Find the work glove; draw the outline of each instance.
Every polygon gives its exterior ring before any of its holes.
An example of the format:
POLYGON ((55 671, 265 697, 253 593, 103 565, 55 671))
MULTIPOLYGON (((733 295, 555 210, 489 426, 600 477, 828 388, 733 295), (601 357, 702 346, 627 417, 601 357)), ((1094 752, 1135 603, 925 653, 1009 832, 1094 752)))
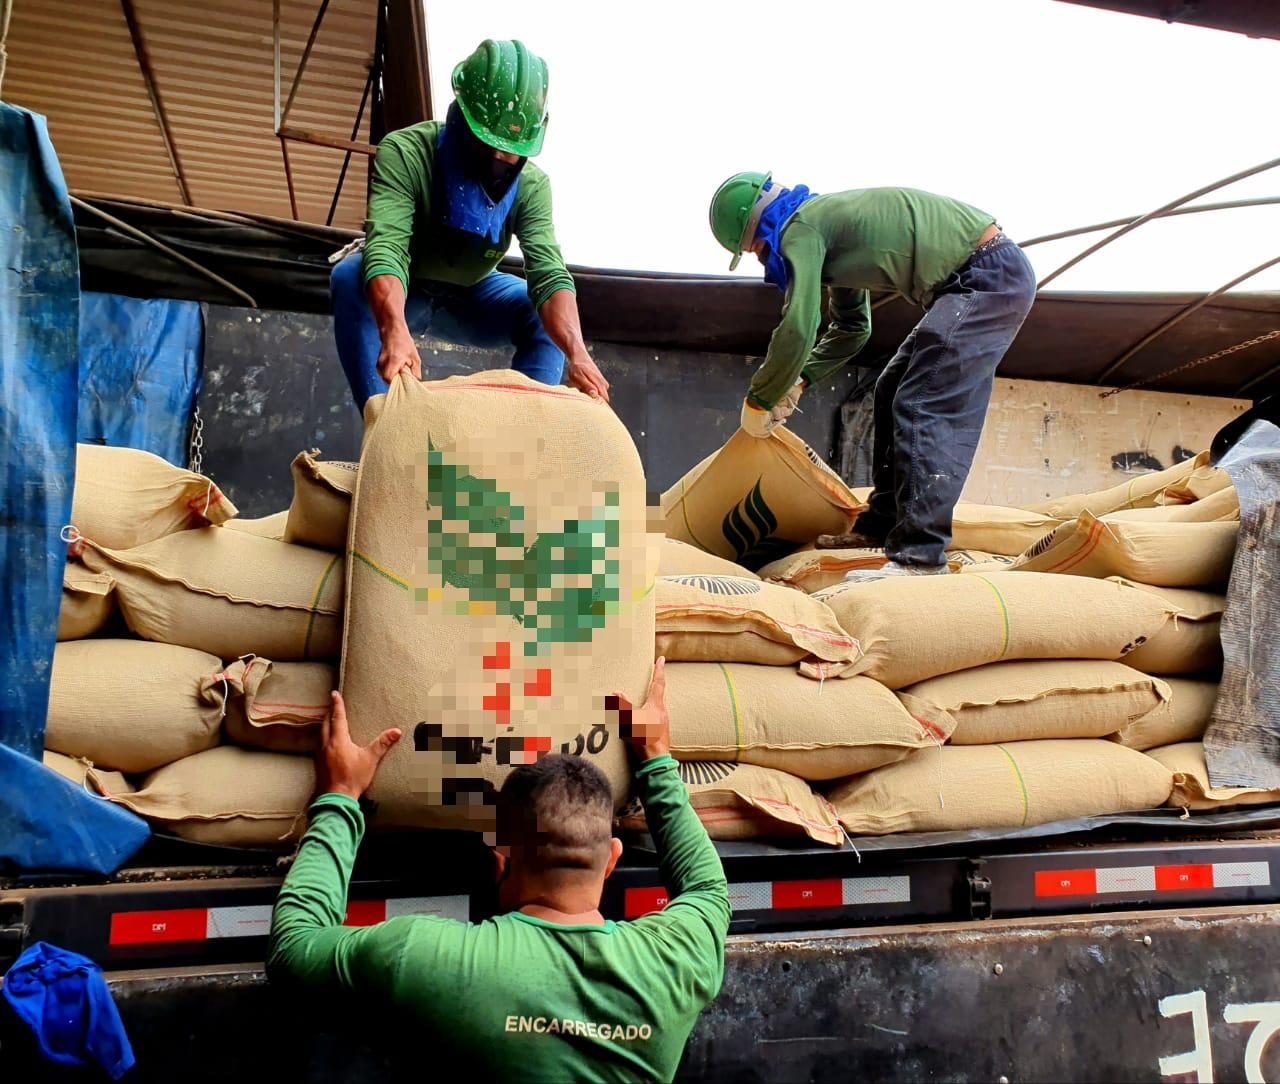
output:
POLYGON ((741 427, 748 435, 758 438, 766 438, 777 428, 785 423, 792 413, 798 411, 798 404, 804 385, 798 381, 770 411, 757 406, 748 398, 744 400, 740 420, 741 427))

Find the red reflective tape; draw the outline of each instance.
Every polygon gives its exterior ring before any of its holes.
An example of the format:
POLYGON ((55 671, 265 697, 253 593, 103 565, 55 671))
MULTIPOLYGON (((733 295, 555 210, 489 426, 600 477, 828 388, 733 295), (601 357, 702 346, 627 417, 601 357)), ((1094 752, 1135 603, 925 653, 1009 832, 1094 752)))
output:
POLYGON ((1196 865, 1155 866, 1155 881, 1157 891, 1171 891, 1214 888, 1213 868, 1211 864, 1198 864, 1196 865))
POLYGON ((157 911, 121 912, 112 914, 109 945, 130 945, 156 943, 203 941, 207 936, 207 909, 201 908, 157 911))
POLYGON ((772 906, 776 909, 795 909, 817 907, 839 907, 843 905, 843 885, 841 880, 826 880, 772 882, 772 906))
POLYGON ((344 922, 345 926, 369 926, 386 920, 386 900, 369 900, 367 901, 349 901, 344 922))
POLYGON ((624 917, 628 919, 663 910, 669 901, 669 892, 663 887, 651 888, 626 888, 624 895, 624 917))
POLYGON ((1035 875, 1035 897, 1091 895, 1097 894, 1097 884, 1096 871, 1092 869, 1037 871, 1035 875))

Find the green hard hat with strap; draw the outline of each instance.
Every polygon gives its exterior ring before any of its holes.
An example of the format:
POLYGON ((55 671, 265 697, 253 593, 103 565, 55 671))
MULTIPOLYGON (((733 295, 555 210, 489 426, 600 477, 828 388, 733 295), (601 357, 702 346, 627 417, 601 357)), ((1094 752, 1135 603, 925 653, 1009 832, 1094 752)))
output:
POLYGON ((752 242, 762 212, 782 191, 776 184, 766 193, 763 187, 771 181, 771 173, 753 172, 740 172, 727 179, 717 189, 710 206, 710 223, 713 234, 720 245, 733 254, 729 270, 735 270, 744 251, 752 242))
POLYGON ((474 135, 489 146, 524 157, 535 156, 541 151, 545 133, 548 71, 545 61, 531 52, 522 42, 485 40, 471 55, 456 66, 452 75, 452 88, 461 111, 474 135))

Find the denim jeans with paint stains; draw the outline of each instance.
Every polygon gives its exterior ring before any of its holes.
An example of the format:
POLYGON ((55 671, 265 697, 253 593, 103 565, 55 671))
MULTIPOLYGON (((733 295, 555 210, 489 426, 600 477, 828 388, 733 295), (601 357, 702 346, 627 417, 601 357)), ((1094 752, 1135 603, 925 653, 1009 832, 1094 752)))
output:
POLYGON ((855 530, 883 541, 889 558, 903 565, 938 566, 952 538, 952 516, 971 467, 990 402, 996 369, 1030 310, 1037 289, 1034 270, 1018 245, 1001 234, 980 249, 938 289, 923 319, 913 329, 879 377, 874 391, 873 490, 869 507, 858 519, 855 530))
MULTIPOLYGON (((510 367, 539 382, 559 385, 563 374, 564 356, 547 334, 528 295, 526 282, 518 277, 495 271, 470 287, 437 283, 428 291, 413 283, 405 303, 405 318, 411 334, 430 334, 449 343, 488 348, 515 348, 510 367)), ((354 252, 335 265, 331 274, 331 296, 336 344, 357 408, 362 411, 366 400, 388 389, 376 370, 382 342, 366 297, 362 271, 362 252, 354 252)))

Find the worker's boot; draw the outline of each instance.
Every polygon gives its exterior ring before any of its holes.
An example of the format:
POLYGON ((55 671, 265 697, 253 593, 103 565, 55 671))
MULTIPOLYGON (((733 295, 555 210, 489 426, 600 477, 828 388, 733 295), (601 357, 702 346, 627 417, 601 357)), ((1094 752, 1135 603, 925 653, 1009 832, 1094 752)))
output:
POLYGON ((828 534, 820 535, 816 541, 816 549, 844 549, 848 548, 865 549, 883 549, 885 545, 885 539, 853 529, 843 534, 828 534))
POLYGON ((844 578, 847 582, 862 583, 875 582, 885 578, 905 576, 924 576, 950 573, 949 565, 944 564, 936 566, 928 565, 903 565, 891 560, 878 569, 857 569, 847 572, 844 578))

